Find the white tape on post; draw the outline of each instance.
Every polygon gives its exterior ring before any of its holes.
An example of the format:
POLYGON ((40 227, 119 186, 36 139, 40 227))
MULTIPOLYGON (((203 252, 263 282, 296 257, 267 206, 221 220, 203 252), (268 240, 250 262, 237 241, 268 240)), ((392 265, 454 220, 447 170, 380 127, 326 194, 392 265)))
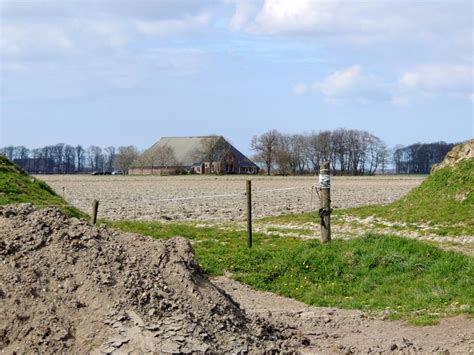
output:
POLYGON ((329 189, 330 187, 330 175, 326 174, 320 174, 319 177, 319 188, 322 189, 329 189))

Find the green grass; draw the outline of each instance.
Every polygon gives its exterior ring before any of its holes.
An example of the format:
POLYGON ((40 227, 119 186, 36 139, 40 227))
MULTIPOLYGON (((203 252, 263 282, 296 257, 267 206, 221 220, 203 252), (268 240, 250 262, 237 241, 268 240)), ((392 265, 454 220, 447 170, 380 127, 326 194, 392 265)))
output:
MULTIPOLYGON (((447 167, 440 170, 427 177, 420 186, 416 187, 403 198, 388 205, 372 205, 346 209, 336 209, 333 213, 333 223, 337 224, 344 220, 338 217, 353 216, 362 219, 373 216, 380 220, 371 222, 370 227, 386 228, 384 222, 391 222, 389 228, 395 231, 399 230, 416 231, 422 234, 432 234, 444 236, 474 235, 474 159, 462 161, 453 167, 447 167), (427 225, 428 229, 420 230, 420 224, 427 225), (395 222, 407 224, 406 226, 391 224, 395 222)), ((271 223, 282 224, 286 223, 299 224, 319 221, 315 213, 301 213, 263 218, 254 223, 259 224, 267 224, 271 223)))
POLYGON ((452 309, 453 305, 469 304, 469 308, 461 312, 474 314, 474 261, 466 255, 441 250, 427 243, 396 237, 371 234, 346 241, 336 240, 323 246, 316 240, 305 241, 300 239, 272 237, 260 234, 254 235, 254 247, 249 250, 246 246, 246 232, 224 231, 217 228, 199 228, 190 224, 164 224, 157 222, 136 222, 122 221, 107 223, 113 227, 162 239, 166 239, 175 236, 184 236, 192 241, 200 264, 205 271, 213 275, 221 275, 226 271, 232 273, 234 278, 259 289, 269 291, 302 301, 308 304, 375 311, 391 310, 391 318, 405 319, 414 324, 430 324, 437 321, 441 316, 460 313, 460 309, 452 309))
POLYGON ((86 218, 87 215, 74 207, 64 206, 68 203, 55 193, 46 183, 27 174, 6 158, 0 154, 0 205, 16 203, 31 203, 40 207, 45 205, 50 206, 57 206, 62 212, 71 217, 86 218))
POLYGON ((269 223, 280 224, 286 224, 290 223, 299 224, 311 222, 319 222, 319 217, 316 212, 306 212, 302 213, 287 214, 276 216, 265 217, 260 219, 255 220, 254 224, 265 224, 269 223))
POLYGON ((315 234, 315 230, 313 229, 303 229, 297 228, 299 229, 288 228, 284 228, 280 227, 270 226, 265 229, 266 232, 273 232, 278 233, 283 235, 288 234, 296 234, 302 236, 310 236, 315 234))
POLYGON ((383 206, 367 206, 345 210, 348 213, 362 218, 370 216, 374 216, 390 221, 401 221, 409 223, 426 223, 430 225, 439 225, 439 234, 459 234, 474 235, 474 159, 469 159, 461 162, 453 167, 446 167, 430 175, 421 185, 414 189, 403 198, 393 203, 383 206))

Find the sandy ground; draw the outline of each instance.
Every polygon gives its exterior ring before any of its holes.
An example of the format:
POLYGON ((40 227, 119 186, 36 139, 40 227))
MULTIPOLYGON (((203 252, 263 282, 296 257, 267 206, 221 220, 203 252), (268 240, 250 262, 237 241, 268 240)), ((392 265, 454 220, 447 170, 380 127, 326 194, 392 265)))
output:
POLYGON ((383 353, 388 352, 403 353, 474 354, 474 320, 459 316, 442 320, 438 325, 421 327, 410 326, 403 322, 383 320, 383 316, 372 316, 360 311, 308 306, 300 302, 267 292, 256 291, 248 286, 225 277, 213 278, 213 283, 229 294, 249 315, 257 315, 266 319, 271 323, 284 324, 298 333, 307 346, 297 349, 302 353, 308 354, 321 353, 340 353, 344 354, 361 353, 383 353))
MULTIPOLYGON (((93 199, 100 200, 99 218, 113 219, 162 220, 239 221, 244 220, 245 208, 245 181, 247 177, 241 176, 171 176, 167 177, 149 176, 99 176, 77 175, 42 175, 37 177, 46 181, 56 191, 64 196, 68 202, 85 211, 90 211, 93 199)), ((312 188, 316 181, 316 177, 275 177, 251 176, 253 196, 253 212, 255 218, 291 213, 296 213, 314 210, 319 204, 318 197, 312 188)), ((332 181, 332 207, 343 208, 371 204, 389 203, 399 198, 421 183, 424 177, 377 176, 373 177, 334 177, 332 181)))

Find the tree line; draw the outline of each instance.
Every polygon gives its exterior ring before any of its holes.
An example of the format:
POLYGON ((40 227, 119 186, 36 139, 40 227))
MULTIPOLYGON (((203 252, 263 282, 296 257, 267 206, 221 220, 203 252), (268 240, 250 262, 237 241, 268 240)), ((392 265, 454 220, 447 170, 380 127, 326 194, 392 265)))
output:
POLYGON ((440 142, 434 142, 436 143, 425 144, 417 143, 403 148, 395 149, 393 156, 393 161, 396 173, 403 174, 429 174, 433 165, 442 161, 448 152, 452 149, 455 144, 440 142))
MULTIPOLYGON (((334 173, 340 175, 372 175, 378 172, 384 173, 388 166, 393 166, 396 173, 403 174, 428 174, 433 164, 441 162, 454 144, 442 142, 423 144, 419 143, 396 149, 392 152, 381 139, 366 131, 361 130, 340 128, 335 130, 330 130, 300 134, 286 134, 273 129, 251 139, 250 147, 255 154, 252 158, 267 174, 295 175, 318 172, 323 161, 329 161, 334 173)), ((1 148, 0 152, 28 172, 32 173, 59 174, 89 173, 95 171, 103 172, 117 170, 126 172, 133 163, 137 166, 172 166, 178 164, 174 154, 168 146, 154 151, 152 155, 142 153, 134 146, 107 147, 103 148, 93 145, 85 148, 80 145, 74 146, 60 143, 35 149, 29 149, 23 146, 12 146, 1 148)), ((217 140, 210 140, 201 155, 211 162, 219 158, 218 148, 217 140)))
POLYGON ((301 174, 319 171, 322 162, 329 161, 334 172, 341 175, 372 175, 380 168, 383 172, 390 160, 389 150, 386 145, 381 139, 366 131, 340 128, 332 131, 324 131, 301 134, 288 134, 279 132, 275 130, 271 130, 259 136, 253 136, 250 146, 255 153, 253 159, 263 167, 268 175, 275 173, 284 175, 293 174, 301 174))
POLYGON ((104 148, 92 145, 87 148, 82 147, 81 145, 73 146, 62 143, 54 145, 49 145, 41 148, 29 149, 23 146, 9 146, 0 149, 2 154, 28 172, 39 174, 64 174, 89 173, 94 171, 105 172, 111 172, 115 170, 126 171, 132 163, 137 159, 140 154, 138 148, 131 146, 121 146, 117 148, 112 146, 104 148))

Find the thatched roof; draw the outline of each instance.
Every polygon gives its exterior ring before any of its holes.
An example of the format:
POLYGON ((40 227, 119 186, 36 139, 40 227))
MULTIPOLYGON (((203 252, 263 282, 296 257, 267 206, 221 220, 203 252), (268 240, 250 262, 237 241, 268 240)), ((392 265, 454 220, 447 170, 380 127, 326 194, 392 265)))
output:
POLYGON ((139 160, 141 164, 133 164, 143 166, 143 162, 148 161, 153 161, 152 157, 164 148, 171 148, 173 151, 175 160, 179 166, 188 167, 200 164, 206 160, 206 155, 205 148, 217 143, 225 145, 238 160, 241 167, 257 167, 254 163, 229 143, 221 136, 197 136, 193 137, 163 137, 156 143, 144 152, 139 160))

